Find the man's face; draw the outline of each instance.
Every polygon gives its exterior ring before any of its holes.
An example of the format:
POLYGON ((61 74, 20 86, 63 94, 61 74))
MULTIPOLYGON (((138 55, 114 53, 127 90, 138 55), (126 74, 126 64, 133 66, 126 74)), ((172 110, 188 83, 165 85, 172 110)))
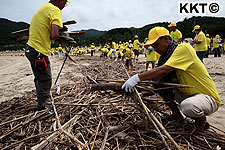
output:
POLYGON ((194 30, 195 34, 199 34, 199 31, 195 30, 195 32, 194 30))
POLYGON ((64 7, 68 6, 67 5, 67 0, 61 0, 60 2, 60 6, 59 7, 61 11, 64 7))
POLYGON ((176 31, 176 27, 173 26, 169 29, 172 31, 176 31))
POLYGON ((151 45, 157 53, 158 53, 162 55, 167 51, 170 40, 169 41, 168 37, 161 37, 163 38, 159 38, 156 42, 151 45))

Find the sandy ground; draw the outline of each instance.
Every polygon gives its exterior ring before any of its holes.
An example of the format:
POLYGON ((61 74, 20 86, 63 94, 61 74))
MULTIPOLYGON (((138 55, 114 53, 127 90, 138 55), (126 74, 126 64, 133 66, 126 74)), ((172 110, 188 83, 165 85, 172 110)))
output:
MULTIPOLYGON (((8 100, 14 97, 20 97, 25 94, 26 91, 31 91, 35 89, 33 81, 33 75, 30 68, 30 65, 26 57, 20 56, 0 56, 0 101, 1 102, 8 100)), ((205 65, 208 71, 215 83, 219 94, 223 104, 225 103, 225 55, 219 58, 214 58, 211 54, 210 57, 204 59, 205 65)), ((89 61, 87 64, 77 64, 77 67, 66 63, 61 75, 57 84, 61 85, 62 84, 73 84, 72 78, 77 76, 81 77, 86 75, 76 72, 77 68, 79 69, 79 65, 84 65, 88 66, 89 61)), ((207 117, 210 124, 224 131, 225 131, 225 105, 222 105, 217 112, 207 117)), ((58 73, 63 62, 63 59, 59 59, 58 56, 51 56, 50 58, 52 70, 53 80, 53 84, 55 80, 58 73)), ((140 61, 144 62, 144 57, 145 56, 141 55, 140 61)), ((141 69, 144 70, 145 68, 141 69)), ((90 56, 85 56, 88 57, 90 56)))

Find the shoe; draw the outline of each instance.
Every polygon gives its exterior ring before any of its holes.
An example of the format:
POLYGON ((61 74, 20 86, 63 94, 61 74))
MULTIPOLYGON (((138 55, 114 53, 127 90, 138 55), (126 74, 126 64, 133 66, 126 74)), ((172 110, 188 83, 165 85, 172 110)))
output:
POLYGON ((45 106, 36 106, 34 109, 35 112, 38 111, 44 110, 45 108, 45 106))

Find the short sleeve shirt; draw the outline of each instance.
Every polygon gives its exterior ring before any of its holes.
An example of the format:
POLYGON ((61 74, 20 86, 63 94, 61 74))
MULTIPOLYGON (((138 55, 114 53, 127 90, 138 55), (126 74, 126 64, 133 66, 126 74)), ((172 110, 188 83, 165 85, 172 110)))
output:
POLYGON ((182 38, 182 34, 177 28, 175 32, 171 31, 170 35, 172 39, 176 42, 180 41, 178 40, 182 38))
POLYGON ((174 51, 172 55, 165 64, 166 65, 175 68, 175 71, 177 75, 177 77, 181 84, 194 86, 196 88, 179 88, 179 90, 183 93, 190 95, 201 93, 211 96, 214 98, 218 105, 221 105, 221 103, 215 84, 208 73, 204 65, 197 56, 196 53, 189 43, 183 43, 179 45, 178 45, 176 49, 174 51))
POLYGON ((139 43, 140 42, 136 39, 133 44, 134 45, 134 49, 138 50, 139 49, 139 45, 138 45, 139 43))
POLYGON ((205 34, 201 31, 201 33, 200 31, 198 35, 196 35, 195 40, 202 42, 199 44, 195 44, 195 47, 196 51, 207 51, 208 50, 207 47, 206 38, 205 34))
POLYGON ((37 51, 47 56, 50 54, 51 42, 50 35, 51 37, 51 25, 54 24, 60 27, 61 28, 63 27, 62 18, 62 14, 61 10, 57 7, 50 3, 46 3, 37 10, 32 19, 31 24, 29 30, 29 39, 27 43, 27 44, 33 48, 37 51))

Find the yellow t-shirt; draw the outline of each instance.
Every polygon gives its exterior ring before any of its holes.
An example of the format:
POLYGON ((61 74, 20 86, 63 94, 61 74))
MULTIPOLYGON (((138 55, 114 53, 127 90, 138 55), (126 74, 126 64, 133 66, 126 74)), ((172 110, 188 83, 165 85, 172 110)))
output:
POLYGON ((95 45, 91 45, 91 50, 94 51, 95 49, 95 45))
POLYGON ((193 39, 201 42, 200 44, 195 44, 195 47, 196 51, 207 51, 208 50, 206 41, 206 37, 204 33, 201 31, 200 33, 199 31, 199 34, 195 36, 195 39, 193 39))
POLYGON ((115 49, 116 47, 116 43, 114 42, 112 42, 112 48, 115 49))
POLYGON ((123 45, 120 45, 119 50, 121 53, 123 51, 124 47, 123 45))
POLYGON ((157 59, 156 52, 153 50, 151 50, 147 49, 146 52, 146 61, 156 61, 157 59))
POLYGON ((140 44, 138 40, 139 39, 136 39, 133 44, 134 45, 134 49, 139 50, 139 45, 137 44, 140 44))
POLYGON ((57 7, 50 3, 46 3, 37 10, 32 19, 31 24, 29 30, 29 39, 27 43, 27 44, 33 48, 37 51, 47 56, 50 54, 51 41, 50 37, 51 33, 51 25, 54 24, 60 27, 61 28, 63 27, 62 18, 62 14, 61 10, 57 7))
POLYGON ((103 53, 108 53, 110 51, 106 48, 101 49, 103 50, 103 53))
POLYGON ((122 54, 126 57, 127 60, 133 59, 135 57, 134 53, 131 49, 127 48, 126 47, 126 52, 122 54))
POLYGON ((175 32, 171 31, 170 35, 172 39, 176 42, 179 42, 179 38, 180 40, 182 38, 182 34, 177 28, 175 32))
POLYGON ((165 64, 166 65, 175 68, 176 73, 179 80, 181 84, 194 86, 196 88, 179 88, 179 90, 183 93, 190 95, 201 93, 208 95, 213 97, 218 105, 221 105, 220 97, 219 97, 215 84, 208 73, 204 65, 200 60, 196 54, 196 53, 189 43, 183 43, 179 45, 178 45, 176 49, 174 51, 172 55, 165 64))
POLYGON ((218 48, 219 46, 219 44, 215 42, 218 42, 219 41, 215 38, 213 38, 213 48, 218 48))
POLYGON ((211 48, 209 47, 211 47, 210 44, 211 39, 207 37, 206 39, 207 47, 211 48))

